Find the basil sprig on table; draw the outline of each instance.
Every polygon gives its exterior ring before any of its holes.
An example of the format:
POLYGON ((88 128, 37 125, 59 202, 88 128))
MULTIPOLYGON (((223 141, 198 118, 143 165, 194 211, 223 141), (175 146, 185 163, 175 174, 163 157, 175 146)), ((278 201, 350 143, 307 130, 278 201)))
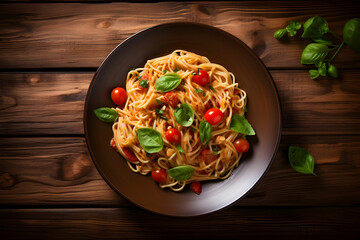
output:
POLYGON ((303 51, 301 58, 301 64, 314 64, 316 65, 324 61, 330 50, 327 45, 322 44, 318 43, 312 43, 308 45, 307 45, 305 49, 303 51))
POLYGON ((155 83, 155 89, 162 92, 167 92, 172 90, 176 88, 181 82, 182 81, 180 75, 176 73, 169 73, 167 74, 166 74, 157 79, 155 83))
POLYGON ((306 174, 312 174, 316 176, 316 175, 313 170, 314 170, 314 159, 312 155, 309 152, 302 148, 297 146, 290 146, 288 152, 288 156, 291 167, 295 170, 301 173, 306 174))
POLYGON ((245 117, 238 114, 234 114, 231 120, 230 127, 230 129, 236 132, 241 133, 247 135, 255 135, 255 132, 251 125, 245 117))
POLYGON ((156 153, 162 150, 163 148, 163 140, 161 135, 159 132, 152 128, 141 128, 136 131, 136 134, 140 143, 141 147, 148 153, 156 153))
POLYGON ((180 124, 181 126, 190 127, 194 120, 194 112, 191 106, 187 104, 181 104, 180 108, 175 108, 174 113, 175 119, 179 125, 180 124))
POLYGON ((212 128, 211 124, 206 121, 207 120, 202 120, 200 123, 199 127, 199 131, 200 139, 202 144, 205 145, 209 142, 211 138, 212 128))
POLYGON ((94 111, 95 114, 99 119, 100 120, 104 122, 115 122, 118 118, 118 112, 115 110, 111 108, 103 107, 96 109, 94 111))
POLYGON ((306 21, 303 26, 303 33, 301 37, 304 38, 314 38, 321 37, 325 34, 330 31, 327 21, 321 17, 317 16, 314 16, 306 21))
POLYGON ((195 170, 191 167, 187 166, 179 166, 172 168, 168 170, 168 172, 169 176, 176 180, 183 181, 184 181, 190 178, 192 175, 194 171, 195 170))

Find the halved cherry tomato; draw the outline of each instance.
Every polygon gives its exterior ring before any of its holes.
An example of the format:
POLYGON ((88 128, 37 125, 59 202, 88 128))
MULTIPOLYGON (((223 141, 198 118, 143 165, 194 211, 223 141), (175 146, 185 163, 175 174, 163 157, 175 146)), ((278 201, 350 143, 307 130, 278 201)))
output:
POLYGON ((199 85, 203 86, 209 83, 209 76, 207 72, 203 70, 199 70, 198 74, 197 74, 193 76, 193 81, 199 85))
POLYGON ((113 149, 117 150, 117 146, 116 146, 114 138, 113 137, 110 141, 110 145, 113 149))
POLYGON ((223 112, 220 110, 216 108, 210 108, 205 114, 204 116, 205 120, 211 124, 211 125, 215 125, 221 122, 223 117, 223 112))
POLYGON ((164 94, 164 98, 165 102, 166 103, 174 108, 177 106, 180 101, 178 96, 177 93, 173 92, 168 92, 164 94))
MULTIPOLYGON (((210 149, 206 149, 201 152, 201 154, 204 160, 207 165, 211 163, 217 159, 219 157, 213 153, 210 149)), ((223 163, 220 161, 218 165, 218 166, 217 170, 221 170, 223 167, 223 163)), ((212 168, 215 169, 215 163, 213 166, 212 164, 212 168)))
POLYGON ((233 143, 234 146, 237 151, 237 152, 242 153, 246 152, 248 151, 250 146, 249 147, 249 143, 246 139, 240 138, 236 140, 233 143))
POLYGON ((168 142, 169 141, 171 143, 180 143, 181 139, 181 134, 177 129, 171 128, 166 131, 165 136, 168 142))
POLYGON ((158 170, 153 170, 151 174, 152 177, 156 182, 161 183, 165 183, 167 179, 167 174, 166 170, 162 169, 156 169, 158 170))
POLYGON ((111 93, 111 98, 114 103, 118 105, 122 105, 125 104, 127 97, 126 90, 120 87, 116 87, 118 88, 114 88, 111 93))
POLYGON ((201 184, 199 181, 195 181, 197 182, 192 182, 190 185, 191 190, 195 193, 199 195, 201 192, 202 191, 201 184))
POLYGON ((126 157, 129 161, 134 163, 138 163, 139 161, 136 156, 131 150, 126 147, 123 147, 122 149, 126 157))
POLYGON ((149 79, 149 75, 147 74, 145 74, 141 76, 140 80, 149 79))

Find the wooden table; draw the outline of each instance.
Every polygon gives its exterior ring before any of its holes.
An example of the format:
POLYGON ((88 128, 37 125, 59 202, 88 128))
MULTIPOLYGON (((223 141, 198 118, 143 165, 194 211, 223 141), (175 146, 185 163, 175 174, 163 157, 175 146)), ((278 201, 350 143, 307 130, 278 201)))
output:
POLYGON ((300 64, 301 50, 310 42, 297 37, 289 40, 278 41, 272 37, 274 31, 285 26, 292 19, 303 22, 311 16, 319 15, 325 18, 334 32, 341 35, 344 22, 353 17, 359 17, 360 9, 355 3, 267 2, 173 2, 148 3, 144 2, 94 3, 40 3, 34 4, 9 1, 0 5, 0 219, 0 239, 17 239, 21 238, 44 239, 120 238, 127 239, 167 237, 195 239, 201 237, 221 239, 252 237, 262 237, 323 239, 336 238, 351 239, 360 237, 360 55, 345 46, 333 63, 339 68, 340 76, 337 80, 326 76, 312 81, 308 75, 308 68, 300 64), (242 40, 261 58, 272 75, 279 91, 283 112, 283 129, 280 149, 270 170, 255 189, 244 199, 234 206, 209 215, 191 218, 173 218, 154 214, 135 206, 115 193, 100 176, 89 157, 84 137, 82 116, 85 96, 90 82, 97 68, 110 51, 125 39, 140 30, 163 23, 177 21, 199 22, 221 28, 242 40), (317 177, 297 173, 290 167, 287 157, 287 150, 289 145, 299 145, 309 150, 315 158, 317 177))

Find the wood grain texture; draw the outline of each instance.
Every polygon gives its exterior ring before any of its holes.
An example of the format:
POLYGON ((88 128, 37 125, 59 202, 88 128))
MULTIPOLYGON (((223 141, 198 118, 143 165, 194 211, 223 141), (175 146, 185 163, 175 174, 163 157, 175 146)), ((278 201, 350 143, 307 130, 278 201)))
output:
POLYGON ((360 207, 348 208, 249 208, 234 207, 223 211, 204 216, 191 218, 178 218, 161 216, 139 209, 126 208, 94 209, 6 209, 0 210, 0 223, 2 227, 0 234, 6 239, 93 239, 96 235, 102 239, 170 239, 186 239, 190 236, 194 239, 220 239, 247 238, 256 239, 263 237, 274 239, 318 239, 356 239, 360 237, 358 230, 360 207), (38 235, 41 228, 41 237, 38 235))
MULTIPOLYGON (((93 74, 34 73, 0 73, 0 135, 24 135, 83 134, 83 110, 85 97, 93 74)), ((314 81, 309 78, 307 71, 301 70, 272 70, 271 72, 279 92, 283 113, 283 134, 360 134, 360 71, 341 70, 339 79, 325 78, 314 81)))
MULTIPOLYGON (((93 165, 87 153, 84 138, 57 138, 0 138, 0 205, 4 206, 55 205, 124 207, 133 205, 126 200, 118 196, 102 179, 93 165)), ((357 157, 360 150, 360 136, 284 136, 282 140, 278 154, 270 170, 255 189, 245 198, 239 202, 237 206, 342 206, 355 205, 360 202, 360 183, 358 179, 360 172, 360 163, 357 157), (289 145, 299 145, 308 149, 314 156, 316 165, 315 170, 317 177, 298 173, 291 169, 287 157, 287 150, 289 145)))
MULTIPOLYGON (((273 38, 273 34, 277 29, 284 28, 291 19, 303 22, 312 16, 319 15, 325 18, 329 23, 331 29, 341 36, 344 23, 352 17, 356 17, 360 11, 360 5, 330 2, 324 3, 316 2, 181 2, 138 3, 119 3, 91 4, 72 3, 62 4, 0 4, 0 69, 33 68, 69 68, 90 67, 97 68, 110 51, 121 42, 138 31, 163 23, 184 21, 202 23, 214 26, 229 32, 243 41, 260 57, 269 68, 305 68, 300 63, 301 52, 310 41, 305 41, 297 37, 280 41, 273 38)), ((334 64, 341 68, 351 68, 360 67, 360 55, 345 47, 335 59, 334 64)))

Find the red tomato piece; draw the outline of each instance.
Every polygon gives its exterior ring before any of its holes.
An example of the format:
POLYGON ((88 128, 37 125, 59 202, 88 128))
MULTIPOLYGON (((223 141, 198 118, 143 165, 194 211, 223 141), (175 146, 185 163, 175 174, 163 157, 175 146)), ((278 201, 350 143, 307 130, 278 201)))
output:
POLYGON ((151 175, 154 180, 159 183, 165 183, 167 179, 167 174, 166 170, 162 169, 159 169, 152 171, 151 175))
POLYGON ((181 139, 181 134, 177 129, 171 128, 166 131, 165 136, 168 142, 169 141, 171 143, 180 143, 181 139))
POLYGON ((211 125, 215 125, 221 122, 223 117, 223 115, 222 111, 216 108, 212 108, 208 110, 207 111, 204 116, 205 120, 211 124, 211 125))
POLYGON ((242 153, 244 153, 248 151, 250 147, 249 144, 249 143, 246 139, 240 138, 236 140, 233 143, 234 146, 237 151, 237 152, 242 153))
MULTIPOLYGON (((206 149, 201 152, 201 154, 204 160, 207 165, 215 161, 216 159, 217 161, 218 156, 213 153, 210 149, 206 149)), ((217 170, 221 170, 223 167, 223 163, 220 161, 218 165, 218 166, 217 170)), ((216 164, 212 165, 212 168, 215 169, 215 165, 216 164)))
POLYGON ((193 181, 190 185, 191 190, 195 193, 199 195, 200 194, 202 190, 201 183, 198 181, 194 182, 193 181))
POLYGON ((113 149, 117 150, 117 146, 116 146, 114 138, 113 137, 110 141, 110 145, 113 149))
POLYGON ((138 163, 139 161, 136 156, 129 148, 125 147, 122 148, 122 149, 126 157, 129 161, 134 163, 138 163))
POLYGON ((166 103, 172 107, 175 108, 178 104, 180 101, 177 93, 173 92, 168 92, 164 94, 164 98, 165 102, 166 103))
POLYGON ((120 106, 124 104, 126 104, 125 103, 127 99, 127 95, 125 89, 120 87, 116 87, 118 88, 114 88, 111 93, 111 98, 114 103, 120 106))
POLYGON ((203 70, 199 70, 198 74, 197 74, 193 76, 193 81, 199 85, 203 86, 209 83, 209 76, 207 72, 203 70))
POLYGON ((145 74, 141 76, 140 80, 149 79, 149 75, 147 74, 145 74))

